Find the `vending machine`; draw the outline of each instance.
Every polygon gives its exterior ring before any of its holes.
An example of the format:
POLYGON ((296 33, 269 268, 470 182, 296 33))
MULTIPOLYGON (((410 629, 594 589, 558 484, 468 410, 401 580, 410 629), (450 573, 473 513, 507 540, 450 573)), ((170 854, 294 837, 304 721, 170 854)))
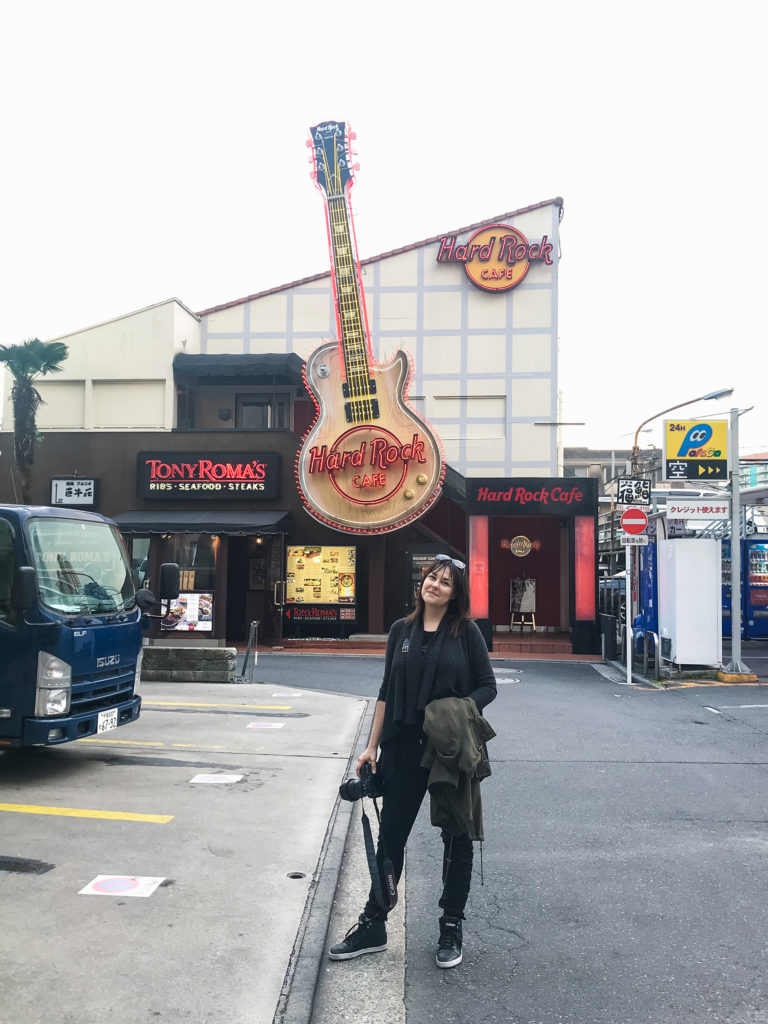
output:
MULTIPOLYGON (((751 537, 741 541, 742 636, 746 639, 759 639, 768 637, 768 539, 751 537)), ((722 587, 723 635, 727 637, 731 635, 731 549, 730 540, 723 540, 722 587)))
POLYGON ((743 554, 743 588, 744 598, 743 609, 744 637, 751 639, 768 637, 768 539, 748 538, 742 542, 743 554))
POLYGON ((722 608, 722 637, 728 637, 732 636, 731 620, 731 549, 730 538, 721 540, 722 557, 721 580, 722 608))

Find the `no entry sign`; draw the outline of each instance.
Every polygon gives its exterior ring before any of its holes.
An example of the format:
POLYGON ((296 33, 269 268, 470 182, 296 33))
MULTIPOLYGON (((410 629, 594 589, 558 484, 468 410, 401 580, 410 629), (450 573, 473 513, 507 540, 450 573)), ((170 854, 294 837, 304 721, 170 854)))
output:
POLYGON ((638 535, 644 533, 647 527, 648 522, 648 518, 645 512, 640 508, 629 508, 622 514, 620 522, 622 528, 627 534, 634 535, 638 535))

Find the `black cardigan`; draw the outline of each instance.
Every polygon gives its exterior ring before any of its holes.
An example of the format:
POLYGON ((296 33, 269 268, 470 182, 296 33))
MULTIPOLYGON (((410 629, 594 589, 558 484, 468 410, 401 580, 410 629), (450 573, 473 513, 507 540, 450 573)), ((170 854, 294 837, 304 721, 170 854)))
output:
POLYGON ((409 625, 402 619, 395 622, 389 632, 383 681, 377 698, 386 704, 380 744, 384 743, 397 733, 406 716, 407 689, 417 692, 416 709, 421 712, 429 701, 445 697, 472 697, 480 711, 496 697, 496 683, 485 642, 475 621, 468 620, 457 637, 451 637, 443 621, 422 660, 423 621, 419 618, 409 625))

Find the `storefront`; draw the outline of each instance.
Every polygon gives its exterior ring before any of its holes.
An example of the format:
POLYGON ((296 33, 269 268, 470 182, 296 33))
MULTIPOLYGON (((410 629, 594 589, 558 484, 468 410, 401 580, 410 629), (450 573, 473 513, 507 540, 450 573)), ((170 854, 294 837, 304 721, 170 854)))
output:
POLYGON ((596 479, 471 478, 466 481, 470 563, 472 567, 470 590, 472 615, 495 632, 522 629, 570 633, 574 653, 594 653, 599 642, 596 626, 597 588, 596 562, 598 495, 596 479))

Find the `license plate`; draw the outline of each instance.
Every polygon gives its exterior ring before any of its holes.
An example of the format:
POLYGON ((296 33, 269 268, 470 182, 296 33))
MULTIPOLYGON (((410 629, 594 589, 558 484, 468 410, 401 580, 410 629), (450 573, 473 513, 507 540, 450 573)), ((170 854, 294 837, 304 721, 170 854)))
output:
POLYGON ((117 717, 118 715, 118 709, 114 708, 99 713, 97 725, 97 733, 102 733, 118 727, 118 723, 117 717))

